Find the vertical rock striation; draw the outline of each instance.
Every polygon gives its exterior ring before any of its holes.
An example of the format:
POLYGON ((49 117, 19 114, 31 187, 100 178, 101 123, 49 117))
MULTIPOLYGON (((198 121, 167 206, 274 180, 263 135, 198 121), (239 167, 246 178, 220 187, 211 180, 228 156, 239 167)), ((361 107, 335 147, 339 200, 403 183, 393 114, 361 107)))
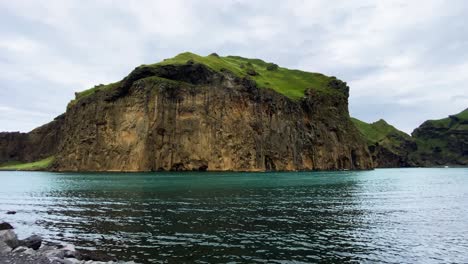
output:
POLYGON ((28 133, 12 132, 0 132, 0 164, 8 162, 30 162, 46 158, 52 156, 57 152, 59 144, 63 136, 61 129, 64 119, 64 114, 56 118, 51 122, 35 129, 28 133))
POLYGON ((64 136, 59 147, 53 170, 62 171, 146 171, 169 170, 226 170, 241 171, 367 169, 372 168, 372 162, 364 141, 350 121, 347 102, 348 90, 346 84, 336 79, 330 81, 329 92, 319 92, 309 89, 302 100, 293 100, 270 89, 257 88, 255 82, 235 76, 229 72, 215 72, 202 64, 189 63, 182 65, 169 65, 157 67, 139 67, 123 80, 116 89, 103 90, 70 105, 66 113, 62 129, 64 136))

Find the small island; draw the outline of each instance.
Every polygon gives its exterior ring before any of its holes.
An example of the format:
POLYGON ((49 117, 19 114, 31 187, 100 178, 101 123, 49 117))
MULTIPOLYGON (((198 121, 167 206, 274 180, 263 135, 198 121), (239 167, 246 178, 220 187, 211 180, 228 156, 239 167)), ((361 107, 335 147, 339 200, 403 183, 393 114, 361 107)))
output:
POLYGON ((52 121, 28 133, 10 132, 0 133, 0 169, 10 170, 93 171, 117 171, 126 172, 149 171, 291 171, 314 170, 359 170, 377 167, 394 167, 464 165, 468 164, 466 151, 467 133, 467 110, 443 120, 427 121, 410 136, 396 129, 382 120, 370 125, 350 117, 348 110, 349 86, 341 80, 321 74, 288 69, 259 59, 250 59, 237 56, 222 57, 214 53, 205 57, 187 52, 155 64, 139 66, 121 81, 95 87, 75 94, 75 98, 68 105, 66 112, 52 121))

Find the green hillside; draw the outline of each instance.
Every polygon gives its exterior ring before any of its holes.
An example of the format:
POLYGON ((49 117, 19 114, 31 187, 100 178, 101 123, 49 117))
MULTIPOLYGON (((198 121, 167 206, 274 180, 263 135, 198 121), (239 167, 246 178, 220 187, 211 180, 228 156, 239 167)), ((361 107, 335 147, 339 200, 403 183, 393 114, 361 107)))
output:
POLYGON ((413 131, 412 135, 418 145, 418 150, 412 156, 420 158, 424 162, 429 162, 435 160, 443 164, 468 164, 468 158, 466 155, 468 144, 468 108, 459 113, 442 119, 434 120, 429 120, 424 123, 413 131))
MULTIPOLYGON (((248 77, 254 80, 260 88, 270 88, 292 99, 298 99, 303 97, 305 90, 310 88, 320 92, 333 93, 337 91, 328 87, 329 83, 335 77, 329 77, 322 74, 284 68, 280 67, 273 63, 269 63, 259 59, 252 59, 235 56, 229 56, 223 57, 213 54, 206 56, 201 56, 188 52, 184 52, 172 58, 166 59, 161 62, 149 65, 141 65, 147 67, 157 67, 163 65, 173 65, 184 64, 190 61, 203 64, 216 71, 220 72, 223 70, 227 70, 239 77, 248 77)), ((93 94, 99 90, 112 89, 118 86, 121 82, 117 82, 105 85, 98 85, 90 89, 76 93, 76 100, 93 94)))
POLYGON ((41 170, 46 169, 53 163, 54 159, 54 157, 49 157, 38 161, 27 163, 12 162, 0 165, 0 170, 41 170))
POLYGON ((424 126, 431 126, 437 128, 457 129, 460 125, 464 126, 464 130, 468 128, 466 123, 468 122, 468 108, 455 115, 452 115, 446 118, 435 120, 428 120, 421 125, 424 126))
POLYGON ((399 144, 399 138, 406 139, 410 140, 412 138, 409 135, 397 129, 393 126, 387 123, 385 120, 381 119, 373 123, 367 123, 352 117, 353 124, 354 123, 358 129, 368 142, 368 144, 373 144, 379 142, 383 144, 389 145, 390 147, 395 144, 399 144))

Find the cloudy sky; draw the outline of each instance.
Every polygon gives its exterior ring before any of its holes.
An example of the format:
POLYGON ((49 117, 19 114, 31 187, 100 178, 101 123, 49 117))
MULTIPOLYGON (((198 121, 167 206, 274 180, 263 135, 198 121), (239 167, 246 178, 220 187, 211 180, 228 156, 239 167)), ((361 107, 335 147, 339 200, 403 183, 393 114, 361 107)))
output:
POLYGON ((236 55, 259 58, 287 67, 333 75, 347 81, 351 88, 350 111, 353 116, 369 122, 383 118, 408 133, 425 120, 442 118, 465 109, 468 105, 468 1, 461 0, 439 1, 424 0, 418 1, 334 1, 332 6, 329 1, 252 1, 248 0, 204 1, 111 1, 55 0, 40 1, 0 0, 0 131, 28 131, 51 120, 65 111, 66 104, 74 97, 74 92, 86 89, 96 84, 119 80, 140 64, 156 62, 187 50, 204 56, 215 51, 221 55, 236 55))

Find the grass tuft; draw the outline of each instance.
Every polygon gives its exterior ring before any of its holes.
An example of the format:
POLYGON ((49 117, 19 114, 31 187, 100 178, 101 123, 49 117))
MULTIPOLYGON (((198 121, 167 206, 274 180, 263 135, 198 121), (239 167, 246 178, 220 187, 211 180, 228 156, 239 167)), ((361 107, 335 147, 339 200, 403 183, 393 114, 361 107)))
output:
POLYGON ((5 164, 0 165, 0 170, 41 170, 49 168, 51 164, 52 164, 54 160, 53 156, 49 157, 41 160, 29 163, 10 162, 5 164))

